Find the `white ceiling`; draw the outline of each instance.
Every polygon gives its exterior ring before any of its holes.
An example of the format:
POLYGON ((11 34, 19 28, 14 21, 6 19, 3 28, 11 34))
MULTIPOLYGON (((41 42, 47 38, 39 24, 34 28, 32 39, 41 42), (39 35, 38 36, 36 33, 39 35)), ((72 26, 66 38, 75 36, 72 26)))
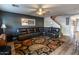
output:
POLYGON ((79 12, 79 4, 46 4, 48 5, 44 4, 41 5, 36 4, 18 4, 20 5, 16 4, 19 5, 15 7, 13 6, 11 5, 13 4, 0 4, 0 10, 11 12, 15 13, 26 14, 27 15, 40 16, 36 14, 35 10, 39 8, 40 5, 41 7, 48 12, 45 13, 45 15, 39 17, 53 16, 56 15, 65 15, 78 14, 79 12), (18 8, 18 6, 19 6, 19 7, 18 8))

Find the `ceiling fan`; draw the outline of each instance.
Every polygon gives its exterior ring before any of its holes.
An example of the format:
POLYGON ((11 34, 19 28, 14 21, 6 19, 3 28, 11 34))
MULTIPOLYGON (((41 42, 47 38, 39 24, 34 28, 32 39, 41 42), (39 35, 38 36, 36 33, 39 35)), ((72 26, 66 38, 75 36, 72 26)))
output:
POLYGON ((39 16, 42 16, 47 14, 51 12, 49 11, 54 8, 52 8, 53 6, 49 4, 36 4, 38 5, 33 5, 32 8, 29 8, 31 10, 32 9, 34 11, 32 12, 39 16))
POLYGON ((48 4, 27 4, 29 5, 25 4, 12 4, 12 6, 17 7, 27 8, 26 9, 27 11, 27 9, 31 11, 28 13, 32 14, 30 13, 34 14, 33 13, 40 16, 44 15, 49 12, 50 12, 50 11, 52 8, 51 9, 52 5, 48 4))
POLYGON ((36 12, 36 14, 41 15, 43 15, 47 12, 42 8, 38 8, 36 12))

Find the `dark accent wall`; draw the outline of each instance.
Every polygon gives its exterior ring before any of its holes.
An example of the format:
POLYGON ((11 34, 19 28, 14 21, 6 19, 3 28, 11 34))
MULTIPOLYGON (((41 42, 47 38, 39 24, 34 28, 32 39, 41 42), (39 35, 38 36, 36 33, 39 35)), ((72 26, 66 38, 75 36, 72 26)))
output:
MULTIPOLYGON (((26 18, 35 19, 36 22, 34 23, 36 23, 35 26, 36 27, 44 27, 44 19, 41 17, 32 16, 20 14, 12 13, 0 11, 2 12, 2 18, 1 16, 3 23, 5 23, 7 27, 6 29, 6 33, 16 33, 17 29, 19 28, 23 28, 23 26, 21 26, 21 18, 26 18)), ((30 26, 26 26, 24 27, 28 27, 30 26)))
POLYGON ((0 11, 0 34, 3 32, 1 28, 2 22, 1 15, 2 13, 0 11))

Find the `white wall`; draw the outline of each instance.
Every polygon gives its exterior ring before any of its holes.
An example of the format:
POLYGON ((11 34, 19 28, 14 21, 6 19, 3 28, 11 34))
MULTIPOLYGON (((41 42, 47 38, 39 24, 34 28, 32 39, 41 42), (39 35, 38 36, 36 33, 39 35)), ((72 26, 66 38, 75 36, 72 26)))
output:
POLYGON ((69 18, 69 25, 66 25, 66 17, 70 17, 68 16, 59 16, 55 18, 61 25, 62 27, 62 31, 63 35, 67 35, 70 36, 71 34, 71 20, 69 18))
POLYGON ((49 17, 45 17, 44 20, 44 27, 55 27, 60 28, 60 26, 56 23, 49 17))
MULTIPOLYGON (((66 25, 66 17, 69 17, 67 16, 60 16, 56 17, 56 20, 60 23, 62 27, 62 31, 63 35, 71 36, 71 21, 68 22, 70 22, 69 25, 66 25)), ((53 21, 50 17, 45 17, 44 20, 44 27, 55 27, 60 28, 60 26, 53 21), (51 23, 52 21, 52 25, 51 23)))

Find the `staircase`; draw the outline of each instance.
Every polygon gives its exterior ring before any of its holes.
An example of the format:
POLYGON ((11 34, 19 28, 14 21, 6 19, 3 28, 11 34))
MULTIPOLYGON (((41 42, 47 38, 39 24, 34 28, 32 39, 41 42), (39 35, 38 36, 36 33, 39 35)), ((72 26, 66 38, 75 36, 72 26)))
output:
POLYGON ((55 18, 58 16, 51 16, 50 18, 56 22, 60 27, 60 34, 61 32, 60 37, 63 36, 62 30, 62 26, 55 18))

